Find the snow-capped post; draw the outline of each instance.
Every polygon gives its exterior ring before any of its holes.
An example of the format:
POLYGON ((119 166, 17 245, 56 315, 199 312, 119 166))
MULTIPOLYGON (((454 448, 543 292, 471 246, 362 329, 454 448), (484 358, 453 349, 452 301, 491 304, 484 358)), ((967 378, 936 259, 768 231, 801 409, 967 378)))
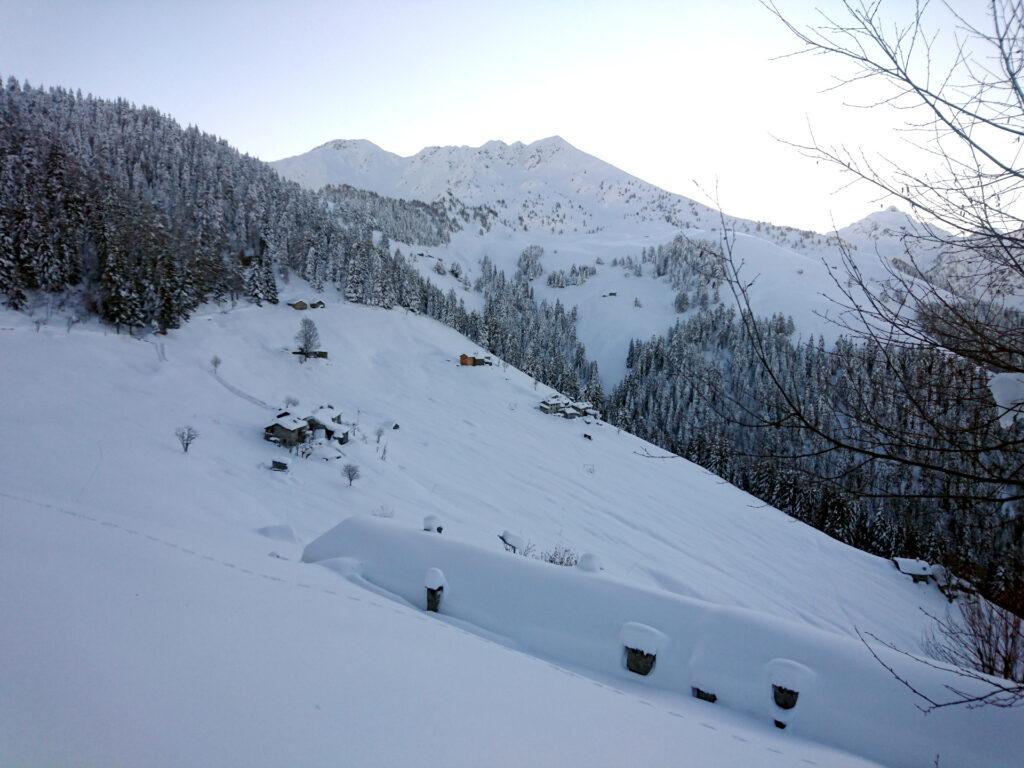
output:
POLYGON ((439 517, 435 515, 428 515, 423 520, 423 530, 429 532, 434 532, 441 534, 443 530, 443 526, 439 517))
POLYGON ((816 675, 812 670, 805 666, 789 659, 778 658, 771 661, 766 665, 772 693, 772 703, 774 707, 774 723, 777 728, 784 729, 791 720, 794 709, 798 702, 801 691, 811 688, 816 675))
MULTIPOLYGON (((799 696, 799 692, 776 684, 772 684, 773 700, 777 707, 783 710, 790 710, 795 707, 799 696)), ((777 728, 784 729, 786 726, 786 722, 775 718, 774 723, 777 728)))
POLYGON ((443 573, 439 568, 431 567, 426 572, 424 582, 426 593, 426 608, 428 612, 439 612, 439 610, 444 590, 447 585, 446 579, 443 573))
POLYGON ((668 637, 661 632, 647 625, 636 622, 629 622, 624 624, 620 633, 620 639, 625 650, 625 663, 628 670, 645 677, 653 670, 658 653, 668 645, 668 637))

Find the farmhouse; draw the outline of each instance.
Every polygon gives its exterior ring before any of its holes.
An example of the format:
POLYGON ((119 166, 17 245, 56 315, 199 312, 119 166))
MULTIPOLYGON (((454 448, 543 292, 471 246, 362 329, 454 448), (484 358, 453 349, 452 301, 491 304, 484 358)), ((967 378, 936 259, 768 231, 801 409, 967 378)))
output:
POLYGON ((293 417, 288 412, 284 412, 264 428, 264 439, 291 447, 304 441, 308 435, 309 425, 306 420, 293 417))
POLYGON ((294 302, 289 303, 288 306, 292 307, 293 309, 302 311, 307 309, 310 307, 305 301, 299 300, 294 302))
POLYGON ((471 366, 492 365, 493 363, 489 357, 482 358, 473 356, 474 355, 460 354, 460 365, 465 366, 471 366))
POLYGON ((341 413, 331 405, 326 405, 321 407, 308 418, 308 423, 315 433, 321 429, 328 440, 336 440, 341 444, 346 444, 349 439, 349 429, 341 424, 341 413))
POLYGON ((592 419, 600 419, 600 412, 588 401, 574 401, 560 394, 555 394, 542 401, 538 407, 542 413, 559 416, 568 419, 584 418, 590 424, 592 419))

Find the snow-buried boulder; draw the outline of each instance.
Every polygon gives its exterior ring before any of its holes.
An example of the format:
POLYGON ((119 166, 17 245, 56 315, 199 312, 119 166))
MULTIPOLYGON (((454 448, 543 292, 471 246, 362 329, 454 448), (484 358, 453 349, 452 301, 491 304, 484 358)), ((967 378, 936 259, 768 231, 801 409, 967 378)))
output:
MULTIPOLYGON (((890 674, 857 639, 740 608, 724 606, 593 575, 576 568, 552 568, 543 562, 468 545, 443 536, 423 536, 419 530, 388 520, 354 515, 306 546, 302 561, 330 564, 340 558, 357 565, 359 578, 414 605, 422 605, 427 569, 437 568, 459 589, 444 598, 444 613, 491 636, 499 636, 542 657, 556 659, 605 677, 630 675, 623 663, 624 639, 657 650, 657 674, 646 678, 647 684, 690 697, 693 687, 716 694, 717 705, 748 714, 769 726, 783 711, 786 724, 798 736, 829 744, 897 768, 932 765, 936 753, 949 765, 1010 766, 1003 736, 1024 724, 1024 712, 991 707, 964 711, 937 710, 924 717, 913 694, 890 674), (773 701, 772 684, 799 692, 798 704, 786 711, 773 701), (630 621, 654 627, 665 639, 646 633, 622 632, 630 621)), ((982 691, 982 687, 953 673, 927 667, 880 645, 872 646, 879 658, 925 694, 943 698, 951 685, 969 694, 982 691)))
POLYGON ((603 570, 603 567, 597 555, 590 553, 584 553, 579 556, 577 567, 581 571, 593 573, 603 570))

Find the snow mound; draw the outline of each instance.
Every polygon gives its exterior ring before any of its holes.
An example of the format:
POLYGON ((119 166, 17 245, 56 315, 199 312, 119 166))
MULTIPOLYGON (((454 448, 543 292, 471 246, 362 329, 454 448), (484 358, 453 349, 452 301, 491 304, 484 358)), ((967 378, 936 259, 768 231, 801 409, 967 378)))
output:
POLYGON ((257 528, 255 533, 272 540, 290 543, 296 543, 296 538, 293 529, 287 525, 271 525, 257 528))
POLYGON ((602 571, 603 567, 598 556, 592 553, 586 552, 580 555, 577 564, 577 568, 582 571, 592 573, 602 571))
MULTIPOLYGON (((369 584, 414 605, 421 601, 421 581, 427 569, 440 568, 461 585, 457 595, 446 598, 446 614, 484 635, 504 638, 539 655, 605 676, 628 676, 620 661, 624 638, 658 652, 658 676, 644 683, 678 694, 688 694, 694 686, 717 695, 718 705, 769 724, 780 718, 771 686, 788 683, 801 694, 795 708, 786 713, 787 731, 894 766, 927 766, 937 753, 953 765, 1005 765, 1004 713, 990 707, 965 714, 939 710, 924 718, 914 697, 858 641, 752 611, 721 606, 606 579, 596 580, 574 568, 558 568, 527 558, 512 558, 447 538, 426 536, 390 521, 353 516, 307 545, 302 558, 307 563, 345 556, 360 564, 360 576, 369 584)), ((912 675, 921 690, 938 697, 950 684, 969 691, 975 687, 952 672, 926 668, 877 644, 872 650, 900 675, 912 675)))

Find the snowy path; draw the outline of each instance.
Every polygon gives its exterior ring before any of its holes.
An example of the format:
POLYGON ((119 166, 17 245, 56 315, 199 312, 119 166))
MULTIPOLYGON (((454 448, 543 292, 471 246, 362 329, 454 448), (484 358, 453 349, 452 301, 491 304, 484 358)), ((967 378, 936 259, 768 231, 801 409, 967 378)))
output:
POLYGON ((239 388, 232 385, 223 379, 216 371, 210 373, 216 381, 235 396, 252 404, 267 410, 276 410, 275 407, 243 391, 239 388))

